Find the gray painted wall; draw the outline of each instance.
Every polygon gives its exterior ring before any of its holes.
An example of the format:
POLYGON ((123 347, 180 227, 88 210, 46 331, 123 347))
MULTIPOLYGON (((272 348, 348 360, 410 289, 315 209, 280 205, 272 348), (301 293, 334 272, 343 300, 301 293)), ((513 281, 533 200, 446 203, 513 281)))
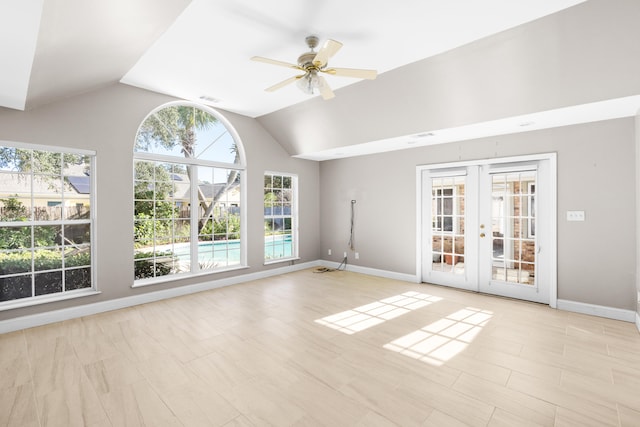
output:
POLYGON ((635 297, 636 242, 635 237, 635 126, 633 118, 629 118, 413 149, 382 154, 322 162, 320 166, 321 194, 321 249, 323 258, 339 262, 344 251, 348 251, 350 264, 414 275, 416 270, 416 166, 420 165, 551 152, 557 152, 558 169, 558 298, 630 310, 636 310, 635 297), (360 259, 356 260, 348 247, 350 220, 350 202, 356 199, 355 240, 360 259), (585 210, 586 222, 566 222, 566 210, 585 210), (327 249, 332 249, 333 256, 327 256, 327 249))
POLYGON ((317 97, 306 102, 257 118, 265 127, 292 155, 301 154, 405 135, 448 128, 610 99, 640 94, 640 24, 640 0, 591 0, 574 7, 427 59, 381 74, 375 81, 363 81, 338 90, 334 99, 326 102, 317 97))
POLYGON ((158 106, 175 99, 119 84, 114 84, 103 89, 25 112, 0 108, 0 140, 97 150, 97 226, 96 231, 97 253, 97 287, 103 293, 99 295, 0 312, 0 320, 118 298, 278 267, 283 265, 263 266, 263 175, 266 170, 294 173, 299 175, 300 193, 300 252, 301 262, 317 260, 319 256, 318 246, 319 232, 319 163, 291 158, 282 148, 255 120, 226 112, 221 112, 236 129, 244 145, 247 161, 247 172, 248 252, 248 270, 214 274, 141 288, 132 289, 133 277, 133 144, 138 127, 147 114, 158 106))

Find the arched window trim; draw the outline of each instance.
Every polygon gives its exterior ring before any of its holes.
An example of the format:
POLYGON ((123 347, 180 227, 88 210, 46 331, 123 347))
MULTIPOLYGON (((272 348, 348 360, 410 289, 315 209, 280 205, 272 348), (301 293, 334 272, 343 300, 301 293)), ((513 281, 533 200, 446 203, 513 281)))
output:
MULTIPOLYGON (((238 164, 222 162, 213 162, 194 158, 195 161, 206 163, 216 163, 220 166, 231 167, 239 170, 246 169, 246 158, 244 148, 241 139, 236 130, 228 120, 221 114, 217 111, 207 106, 187 101, 175 101, 163 104, 157 107, 148 114, 145 117, 140 123, 136 132, 137 136, 143 123, 150 117, 162 110, 174 106, 188 106, 197 108, 210 114, 220 121, 225 127, 235 142, 239 153, 240 163, 238 164)), ((135 151, 135 140, 134 143, 134 158, 138 155, 151 156, 158 156, 158 160, 175 159, 185 159, 187 158, 176 156, 170 156, 146 152, 141 152, 135 151)))
MULTIPOLYGON (((239 163, 220 162, 196 158, 175 156, 135 150, 135 139, 133 148, 134 172, 135 176, 135 164, 136 160, 156 161, 196 166, 216 167, 239 171, 242 175, 240 181, 240 264, 228 267, 177 273, 149 278, 135 279, 132 287, 138 287, 174 281, 186 278, 213 274, 235 270, 248 268, 247 261, 247 215, 246 208, 247 204, 246 177, 246 157, 242 141, 236 130, 224 116, 212 108, 196 103, 185 101, 175 101, 160 105, 153 110, 141 121, 136 134, 136 138, 146 120, 160 110, 174 106, 187 106, 196 108, 211 114, 226 128, 234 142, 238 151, 239 163)), ((193 186, 191 192, 193 201, 197 192, 193 186)))

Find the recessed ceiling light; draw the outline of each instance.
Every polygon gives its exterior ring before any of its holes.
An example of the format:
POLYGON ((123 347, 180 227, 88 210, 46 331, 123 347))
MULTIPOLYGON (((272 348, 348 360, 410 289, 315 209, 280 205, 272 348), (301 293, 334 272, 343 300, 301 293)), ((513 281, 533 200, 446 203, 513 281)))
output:
POLYGON ((218 103, 221 101, 218 99, 210 96, 204 95, 203 95, 198 98, 201 100, 212 103, 218 103))
POLYGON ((426 133, 421 133, 414 136, 418 138, 422 138, 431 137, 435 135, 435 134, 431 132, 424 132, 426 133))

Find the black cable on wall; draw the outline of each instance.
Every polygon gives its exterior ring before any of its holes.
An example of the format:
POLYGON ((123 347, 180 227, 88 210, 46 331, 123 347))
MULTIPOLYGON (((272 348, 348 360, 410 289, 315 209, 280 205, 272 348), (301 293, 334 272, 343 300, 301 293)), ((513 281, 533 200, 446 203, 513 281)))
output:
POLYGON ((355 250, 354 231, 355 208, 356 201, 357 200, 351 200, 351 205, 350 226, 350 233, 349 244, 348 242, 349 247, 352 251, 355 250))

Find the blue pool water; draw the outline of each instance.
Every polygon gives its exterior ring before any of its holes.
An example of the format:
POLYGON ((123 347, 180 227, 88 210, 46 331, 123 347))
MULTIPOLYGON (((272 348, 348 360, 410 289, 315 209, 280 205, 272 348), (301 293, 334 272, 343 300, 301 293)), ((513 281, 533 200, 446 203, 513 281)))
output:
MULTIPOLYGON (((207 241, 198 243, 198 262, 201 264, 235 265, 240 263, 240 240, 230 240, 228 241, 207 241)), ((291 235, 279 235, 265 238, 265 260, 292 256, 292 248, 293 248, 291 235)), ((190 261, 190 244, 183 244, 181 245, 176 245, 173 249, 174 254, 182 261, 190 261)))

